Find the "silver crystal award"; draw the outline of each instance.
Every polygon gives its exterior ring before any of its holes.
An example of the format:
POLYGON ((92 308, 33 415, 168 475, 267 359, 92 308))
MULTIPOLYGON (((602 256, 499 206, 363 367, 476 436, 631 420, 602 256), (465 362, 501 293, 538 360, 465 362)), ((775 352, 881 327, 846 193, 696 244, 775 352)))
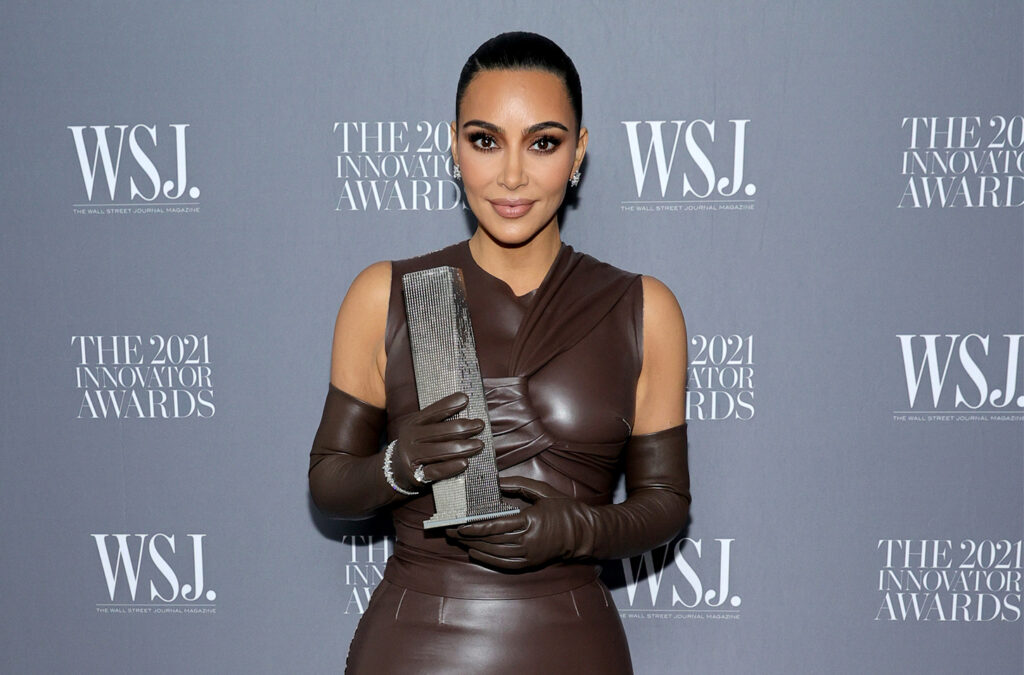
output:
POLYGON ((457 418, 478 418, 484 420, 484 429, 476 436, 483 441, 483 450, 470 458, 468 468, 462 474, 432 483, 436 513, 424 523, 424 529, 457 525, 516 513, 520 510, 501 499, 491 429, 461 268, 440 266, 402 275, 402 280, 409 337, 420 410, 456 391, 466 392, 469 400, 466 407, 453 416, 457 418))

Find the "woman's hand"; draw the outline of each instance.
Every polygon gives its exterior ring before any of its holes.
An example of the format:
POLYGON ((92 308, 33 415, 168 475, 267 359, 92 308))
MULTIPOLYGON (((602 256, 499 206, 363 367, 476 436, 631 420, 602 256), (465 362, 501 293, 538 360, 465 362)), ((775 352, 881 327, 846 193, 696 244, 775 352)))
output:
POLYGON ((446 530, 446 534, 467 548, 470 558, 500 569, 518 569, 537 566, 556 560, 567 559, 575 553, 578 535, 588 527, 588 506, 562 493, 545 482, 517 476, 503 478, 499 481, 502 492, 524 499, 532 503, 517 514, 464 525, 446 530))
POLYGON ((462 418, 446 419, 468 406, 469 397, 463 392, 455 392, 410 415, 401 425, 397 433, 391 466, 395 482, 400 487, 409 491, 420 490, 427 483, 451 477, 463 472, 468 466, 468 458, 483 450, 483 440, 471 437, 484 430, 484 420, 462 418), (422 466, 422 481, 416 479, 416 470, 422 466))
POLYGON ((562 493, 543 482, 521 477, 509 477, 500 479, 501 490, 533 502, 518 514, 448 529, 447 534, 468 549, 471 558, 497 568, 514 569, 537 566, 556 560, 613 559, 633 556, 670 541, 687 522, 690 502, 686 423, 658 431, 630 437, 625 452, 625 483, 627 498, 621 503, 591 506, 562 493))
MULTIPOLYGON (((309 483, 312 500, 322 512, 333 517, 356 519, 371 517, 380 508, 406 498, 389 484, 383 471, 379 440, 386 423, 386 411, 353 396, 331 384, 325 402, 324 411, 310 453, 309 483)), ((467 406, 468 398, 464 393, 456 392, 412 414, 400 424, 391 459, 391 471, 394 484, 411 494, 425 486, 416 479, 416 469, 421 467, 424 481, 450 477, 464 470, 468 464, 468 458, 484 448, 481 440, 468 438, 484 429, 484 421, 476 419, 445 419, 467 406)))

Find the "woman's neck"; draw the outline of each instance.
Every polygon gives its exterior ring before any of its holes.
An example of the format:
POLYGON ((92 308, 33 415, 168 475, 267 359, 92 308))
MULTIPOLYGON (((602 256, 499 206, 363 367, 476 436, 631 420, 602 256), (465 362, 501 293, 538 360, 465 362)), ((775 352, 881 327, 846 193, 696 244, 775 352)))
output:
POLYGON ((562 245, 556 221, 548 225, 526 242, 516 245, 506 245, 495 240, 478 225, 475 232, 469 241, 469 247, 473 258, 479 267, 508 284, 516 295, 522 295, 539 287, 558 254, 562 245))

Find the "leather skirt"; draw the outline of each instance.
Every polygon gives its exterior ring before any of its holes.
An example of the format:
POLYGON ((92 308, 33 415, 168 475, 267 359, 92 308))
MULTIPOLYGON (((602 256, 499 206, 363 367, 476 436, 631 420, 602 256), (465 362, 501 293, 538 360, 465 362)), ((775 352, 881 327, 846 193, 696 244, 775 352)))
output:
POLYGON ((383 579, 375 590, 351 642, 345 673, 352 675, 469 675, 477 673, 496 675, 572 674, 605 675, 632 674, 632 668, 625 632, 612 597, 600 578, 573 589, 548 595, 510 599, 472 599, 447 597, 419 592, 383 579))

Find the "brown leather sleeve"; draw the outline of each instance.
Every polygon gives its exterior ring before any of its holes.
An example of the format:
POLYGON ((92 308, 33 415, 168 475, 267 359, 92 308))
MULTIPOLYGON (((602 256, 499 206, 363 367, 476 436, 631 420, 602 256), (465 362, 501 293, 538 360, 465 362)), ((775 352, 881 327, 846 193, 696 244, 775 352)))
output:
POLYGON ((501 478, 502 491, 533 502, 517 514, 448 529, 446 534, 467 548, 471 558, 500 569, 518 569, 542 565, 557 559, 613 559, 634 556, 671 540, 687 522, 690 500, 685 423, 662 431, 631 437, 626 448, 626 478, 627 498, 620 504, 592 506, 558 491, 547 483, 522 476, 501 478))
POLYGON ((309 487, 314 503, 324 514, 335 518, 358 519, 370 517, 377 509, 392 502, 398 496, 385 481, 379 454, 381 435, 386 423, 386 411, 356 398, 330 384, 322 417, 310 452, 309 487))
POLYGON ((623 558, 637 555, 669 541, 687 524, 691 500, 687 452, 687 426, 683 424, 652 433, 631 436, 625 451, 625 474, 627 497, 622 503, 593 507, 587 510, 588 527, 577 528, 578 536, 576 556, 609 559, 623 558))

